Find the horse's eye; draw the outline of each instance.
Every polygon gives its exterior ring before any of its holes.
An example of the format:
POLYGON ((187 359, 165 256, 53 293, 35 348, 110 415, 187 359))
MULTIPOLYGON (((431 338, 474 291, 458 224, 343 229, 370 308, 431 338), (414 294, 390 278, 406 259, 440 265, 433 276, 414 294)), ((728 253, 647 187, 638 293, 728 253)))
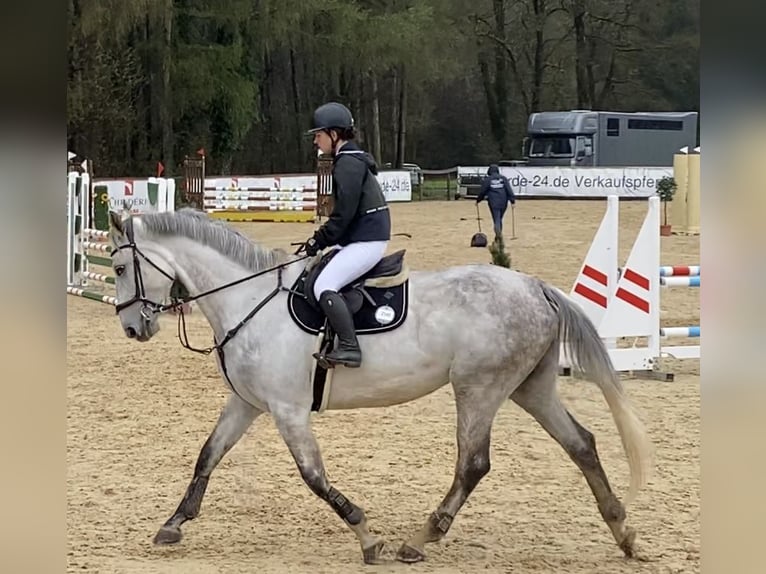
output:
POLYGON ((124 272, 125 270, 125 266, 123 265, 119 265, 115 267, 114 270, 117 276, 121 276, 124 272))

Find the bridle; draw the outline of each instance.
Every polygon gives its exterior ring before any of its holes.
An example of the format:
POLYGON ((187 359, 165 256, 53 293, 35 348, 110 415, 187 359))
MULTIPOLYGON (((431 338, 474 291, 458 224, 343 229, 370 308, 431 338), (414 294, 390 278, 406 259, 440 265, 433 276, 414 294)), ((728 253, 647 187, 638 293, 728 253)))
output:
MULTIPOLYGON (((125 221, 124 230, 128 242, 115 248, 111 252, 112 257, 123 249, 131 249, 132 255, 135 288, 134 295, 130 300, 116 304, 115 309, 117 314, 134 304, 141 303, 141 316, 146 322, 150 321, 153 315, 173 310, 178 313, 178 337, 183 347, 189 350, 206 355, 215 350, 218 351, 222 366, 224 365, 223 348, 263 307, 281 291, 293 291, 282 284, 282 270, 292 264, 308 258, 307 255, 267 268, 240 279, 217 287, 193 296, 180 293, 186 289, 178 279, 161 268, 136 246, 132 216, 125 221), (228 330, 220 342, 214 342, 213 346, 202 349, 193 348, 188 342, 183 305, 204 297, 269 273, 277 270, 277 286, 250 311, 238 324, 228 330), (150 300, 146 296, 142 274, 140 268, 141 258, 172 282, 171 291, 171 303, 165 304, 150 300)), ((298 254, 303 249, 299 248, 294 254, 298 254)))
POLYGON ((142 303, 140 314, 144 320, 149 321, 154 314, 168 310, 173 306, 164 305, 146 298, 145 290, 142 275, 140 271, 140 267, 139 256, 143 259, 150 265, 175 284, 177 280, 148 258, 138 247, 135 243, 134 237, 133 220, 130 218, 125 221, 125 233, 129 243, 117 247, 111 251, 110 256, 113 256, 120 251, 128 248, 132 250, 133 267, 135 288, 134 295, 130 300, 120 303, 115 306, 115 310, 116 314, 136 303, 142 303))

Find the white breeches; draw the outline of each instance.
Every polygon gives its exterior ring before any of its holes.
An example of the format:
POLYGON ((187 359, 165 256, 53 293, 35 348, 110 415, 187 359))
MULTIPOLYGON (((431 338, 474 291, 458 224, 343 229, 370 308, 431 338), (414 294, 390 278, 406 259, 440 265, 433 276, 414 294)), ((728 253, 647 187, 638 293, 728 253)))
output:
POLYGON ((339 251, 331 260, 316 279, 314 286, 314 294, 318 302, 322 292, 329 290, 336 292, 374 267, 383 258, 388 242, 386 241, 368 241, 352 243, 344 247, 338 246, 339 251))

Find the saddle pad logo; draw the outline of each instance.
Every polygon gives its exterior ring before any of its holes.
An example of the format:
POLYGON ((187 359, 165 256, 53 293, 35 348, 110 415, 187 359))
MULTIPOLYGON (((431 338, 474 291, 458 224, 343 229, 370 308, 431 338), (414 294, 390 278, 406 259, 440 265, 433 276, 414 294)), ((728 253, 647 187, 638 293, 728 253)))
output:
POLYGON ((374 316, 377 321, 382 325, 386 325, 390 323, 394 320, 395 316, 395 312, 393 308, 387 305, 385 305, 378 308, 375 312, 374 316))

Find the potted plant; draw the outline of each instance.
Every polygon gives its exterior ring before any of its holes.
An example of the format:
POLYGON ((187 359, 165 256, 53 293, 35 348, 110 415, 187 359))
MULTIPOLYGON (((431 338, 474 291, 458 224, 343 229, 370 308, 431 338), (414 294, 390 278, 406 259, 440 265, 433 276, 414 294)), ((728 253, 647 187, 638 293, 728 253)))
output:
POLYGON ((661 201, 663 202, 663 223, 660 227, 660 236, 671 236, 671 226, 668 222, 667 209, 667 204, 673 200, 673 197, 677 189, 677 184, 673 177, 667 176, 660 179, 657 183, 656 189, 661 201))

